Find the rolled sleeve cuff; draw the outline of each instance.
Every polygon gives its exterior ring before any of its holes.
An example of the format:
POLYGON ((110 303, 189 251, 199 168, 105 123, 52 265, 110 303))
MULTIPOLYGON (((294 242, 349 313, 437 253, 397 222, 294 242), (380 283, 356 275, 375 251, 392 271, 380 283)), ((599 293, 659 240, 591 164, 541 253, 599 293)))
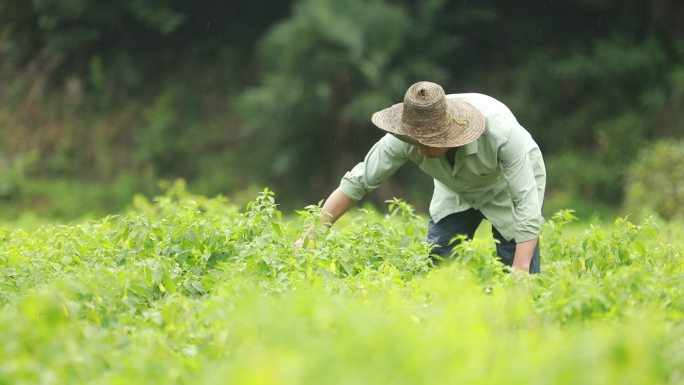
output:
POLYGON ((513 229, 514 235, 514 239, 516 243, 520 243, 532 240, 538 238, 541 231, 541 228, 544 222, 544 218, 540 216, 540 217, 536 219, 517 226, 513 229))
POLYGON ((360 201, 365 195, 367 192, 362 187, 358 185, 346 178, 343 178, 340 183, 340 190, 349 198, 353 201, 356 202, 360 201))

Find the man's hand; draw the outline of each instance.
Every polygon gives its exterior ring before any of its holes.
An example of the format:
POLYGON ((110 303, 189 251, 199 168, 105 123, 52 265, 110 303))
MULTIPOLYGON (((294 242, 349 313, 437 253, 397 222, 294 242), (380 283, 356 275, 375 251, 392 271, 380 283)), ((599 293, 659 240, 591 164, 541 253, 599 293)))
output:
MULTIPOLYGON (((321 224, 326 226, 330 226, 354 204, 352 200, 344 194, 340 188, 333 191, 322 207, 321 224)), ((312 226, 294 243, 294 247, 299 248, 305 247, 310 241, 315 240, 316 232, 315 226, 312 226)))
POLYGON ((304 242, 305 240, 303 236, 302 238, 300 238, 294 243, 294 247, 297 248, 303 248, 304 246, 304 242))
POLYGON ((525 278, 525 277, 529 275, 529 272, 519 268, 515 267, 513 267, 510 271, 510 275, 512 276, 514 280, 521 280, 525 278))
POLYGON ((306 231, 294 244, 295 249, 296 248, 303 248, 311 241, 315 240, 315 230, 316 232, 315 226, 311 225, 306 231))

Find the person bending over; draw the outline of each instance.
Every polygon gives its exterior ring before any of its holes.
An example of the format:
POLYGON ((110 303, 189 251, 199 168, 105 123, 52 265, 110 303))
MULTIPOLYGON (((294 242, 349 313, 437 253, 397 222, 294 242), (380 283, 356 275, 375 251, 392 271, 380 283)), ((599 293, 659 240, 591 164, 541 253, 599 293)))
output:
MULTIPOLYGON (((322 207, 322 222, 330 226, 367 193, 377 188, 408 160, 412 161, 425 173, 434 179, 434 190, 429 210, 428 242, 434 244, 433 254, 440 256, 432 260, 446 259, 451 253, 453 245, 449 242, 460 233, 471 239, 483 218, 491 222, 493 236, 497 241, 496 250, 501 262, 517 271, 540 273, 540 260, 538 239, 543 222, 542 209, 546 180, 546 173, 542 155, 538 146, 527 131, 520 125, 511 111, 501 102, 485 94, 467 93, 445 95, 442 86, 431 82, 421 81, 410 86, 405 94, 404 101, 374 113, 371 120, 379 128, 387 133, 370 150, 364 159, 344 175, 338 188, 333 191, 322 207)), ((302 247, 303 238, 294 245, 302 247)))

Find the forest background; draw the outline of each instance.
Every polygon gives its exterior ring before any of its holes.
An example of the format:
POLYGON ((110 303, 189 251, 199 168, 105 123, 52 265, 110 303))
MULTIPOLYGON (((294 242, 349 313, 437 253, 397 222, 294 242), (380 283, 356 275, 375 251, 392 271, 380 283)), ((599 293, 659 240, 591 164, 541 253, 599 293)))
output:
MULTIPOLYGON (((193 192, 208 195, 222 194, 240 204, 266 186, 274 190, 285 212, 323 199, 383 134, 369 122, 372 112, 402 100, 406 88, 419 79, 442 83, 447 93, 478 92, 491 95, 508 105, 541 146, 548 170, 547 214, 559 208, 574 208, 583 216, 649 209, 667 218, 681 214, 684 206, 684 43, 684 3, 672 0, 462 1, 424 0, 301 0, 244 2, 159 0, 93 1, 79 0, 0 0, 0 217, 11 221, 26 215, 66 219, 122 211, 137 193, 155 195, 161 182, 184 178, 193 192)), ((378 204, 396 195, 425 211, 432 190, 430 179, 409 164, 366 200, 378 204)))

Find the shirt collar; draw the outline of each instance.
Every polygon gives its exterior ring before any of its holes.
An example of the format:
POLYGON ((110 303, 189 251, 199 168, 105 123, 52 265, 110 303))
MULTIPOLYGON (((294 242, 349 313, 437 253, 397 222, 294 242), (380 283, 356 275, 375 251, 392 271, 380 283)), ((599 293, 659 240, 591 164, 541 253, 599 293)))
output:
POLYGON ((479 140, 476 140, 472 142, 463 146, 465 150, 466 154, 470 155, 473 154, 477 153, 478 151, 479 146, 478 145, 479 140))

